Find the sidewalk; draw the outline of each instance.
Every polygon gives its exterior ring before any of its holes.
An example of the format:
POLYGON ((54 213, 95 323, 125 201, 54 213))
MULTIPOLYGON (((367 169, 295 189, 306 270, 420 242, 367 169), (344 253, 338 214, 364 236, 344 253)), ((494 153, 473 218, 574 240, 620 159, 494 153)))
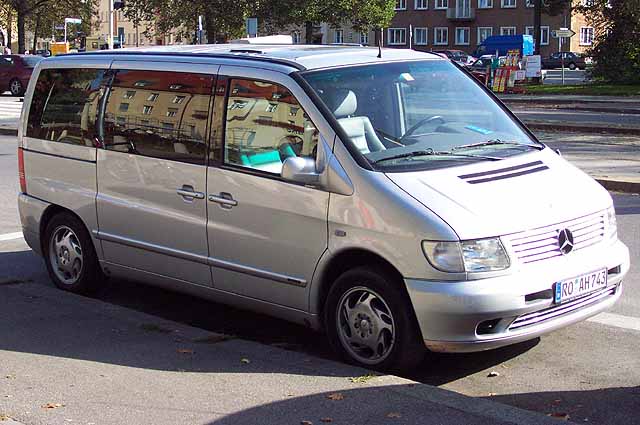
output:
MULTIPOLYGON (((483 399, 470 397, 389 375, 371 376, 367 370, 266 345, 234 339, 92 299, 61 292, 48 283, 43 271, 34 271, 33 281, 17 282, 8 277, 0 279, 0 395, 0 423, 45 424, 154 424, 293 424, 451 424, 480 425, 503 424, 558 424, 556 419, 483 399)), ((17 256, 35 255, 16 244, 13 248, 4 245, 0 257, 0 266, 11 273, 10 262, 17 256)))

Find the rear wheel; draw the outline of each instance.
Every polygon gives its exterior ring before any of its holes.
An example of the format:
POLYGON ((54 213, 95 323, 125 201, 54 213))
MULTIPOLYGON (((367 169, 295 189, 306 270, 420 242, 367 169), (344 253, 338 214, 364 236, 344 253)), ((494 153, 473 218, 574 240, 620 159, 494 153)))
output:
POLYGON ((10 86, 9 86, 11 94, 14 96, 22 96, 24 93, 24 87, 21 82, 17 79, 14 79, 10 81, 10 86))
POLYGON ((347 361, 364 367, 379 370, 392 370, 401 371, 413 368, 422 360, 426 351, 407 295, 393 281, 394 277, 381 268, 359 267, 344 273, 335 282, 329 292, 325 309, 325 326, 330 341, 335 350, 347 361))
POLYGON ((52 218, 46 226, 44 244, 45 261, 49 275, 56 286, 61 289, 79 294, 93 294, 99 289, 103 281, 103 277, 91 239, 83 223, 76 217, 69 213, 59 213, 52 218))
POLYGON ((571 70, 575 70, 576 68, 576 64, 574 63, 570 63, 569 65, 569 69, 571 70))

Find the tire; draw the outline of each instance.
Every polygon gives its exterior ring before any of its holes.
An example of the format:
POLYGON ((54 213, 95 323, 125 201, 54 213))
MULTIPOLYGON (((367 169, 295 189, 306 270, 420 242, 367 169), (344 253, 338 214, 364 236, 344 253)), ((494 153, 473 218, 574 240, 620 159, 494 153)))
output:
POLYGON ((382 371, 393 371, 402 372, 415 368, 423 359, 426 352, 409 297, 394 281, 394 277, 380 267, 358 267, 344 273, 336 279, 329 292, 324 311, 324 322, 329 341, 334 349, 345 361, 366 368, 382 371), (369 346, 358 344, 359 341, 368 342, 369 346), (352 344, 347 340, 352 338, 352 344), (352 310, 347 313, 349 306, 352 310))
POLYGON ((568 67, 569 67, 570 70, 575 70, 576 68, 576 64, 574 63, 570 63, 568 67))
POLYGON ((10 82, 9 87, 10 91, 13 96, 21 96, 24 94, 25 90, 23 84, 17 79, 12 79, 10 82))
POLYGON ((83 223, 75 216, 65 211, 56 215, 49 220, 45 229, 43 243, 43 250, 46 267, 50 277, 55 285, 62 290, 85 295, 94 295, 102 286, 104 278, 98 262, 93 243, 83 223))

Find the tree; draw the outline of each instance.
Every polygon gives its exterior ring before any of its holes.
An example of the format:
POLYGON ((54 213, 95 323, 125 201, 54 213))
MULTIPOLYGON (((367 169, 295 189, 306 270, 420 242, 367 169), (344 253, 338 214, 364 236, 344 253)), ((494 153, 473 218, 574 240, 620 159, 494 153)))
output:
POLYGON ((597 31, 590 52, 594 60, 593 77, 603 80, 618 83, 640 83, 640 46, 637 41, 640 36, 640 2, 625 0, 592 0, 590 5, 580 6, 576 10, 584 14, 587 19, 597 31))
POLYGON ((535 50, 534 54, 539 55, 540 53, 540 48, 542 16, 543 13, 549 16, 556 16, 564 12, 571 4, 571 0, 534 0, 534 33, 533 37, 535 42, 535 50))
POLYGON ((41 26, 43 19, 61 19, 60 23, 64 23, 64 17, 81 17, 83 20, 83 27, 88 30, 91 24, 91 19, 98 0, 0 0, 0 5, 11 9, 15 12, 18 36, 18 53, 24 53, 26 49, 25 41, 26 29, 29 24, 41 26))

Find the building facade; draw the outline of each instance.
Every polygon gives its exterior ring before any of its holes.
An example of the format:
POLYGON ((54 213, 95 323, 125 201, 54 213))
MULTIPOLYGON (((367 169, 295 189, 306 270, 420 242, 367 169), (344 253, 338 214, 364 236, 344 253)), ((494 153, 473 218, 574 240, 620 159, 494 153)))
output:
MULTIPOLYGON (((514 35, 525 34, 534 35, 534 14, 533 1, 527 0, 396 0, 396 14, 389 28, 384 30, 384 45, 390 47, 410 48, 425 51, 453 49, 473 53, 486 37, 497 35, 514 35)), ((552 30, 571 26, 571 12, 567 11, 559 16, 542 15, 541 40, 540 39, 541 54, 545 56, 557 51, 559 46, 558 40, 551 37, 552 30)))

